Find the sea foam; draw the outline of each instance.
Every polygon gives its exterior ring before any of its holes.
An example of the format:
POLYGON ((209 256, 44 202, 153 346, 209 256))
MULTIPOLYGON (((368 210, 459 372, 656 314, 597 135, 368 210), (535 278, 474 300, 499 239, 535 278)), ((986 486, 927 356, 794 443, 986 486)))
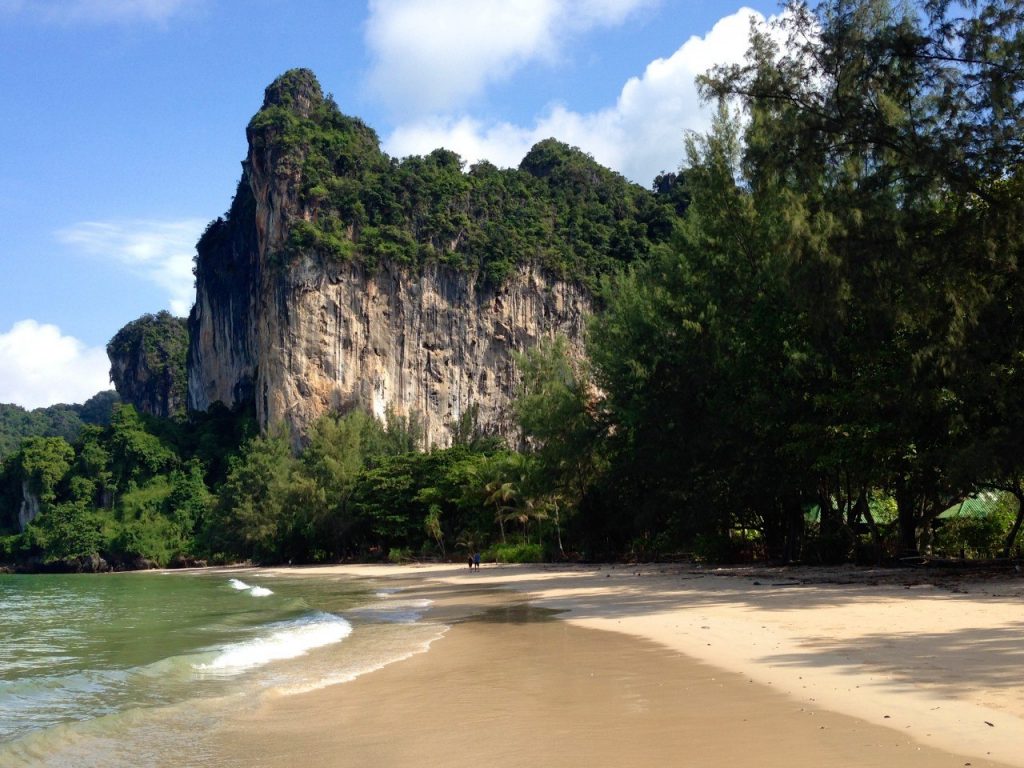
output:
POLYGON ((420 625, 423 635, 412 647, 404 648, 385 649, 383 654, 365 657, 362 661, 344 670, 325 675, 317 679, 283 686, 278 689, 282 694, 291 695, 309 692, 334 685, 348 683, 363 675, 382 669, 390 664, 406 660, 420 653, 427 652, 432 644, 446 634, 450 629, 449 625, 420 625))
POLYGON ((414 623, 419 621, 426 610, 433 604, 433 600, 425 599, 411 598, 407 599, 391 599, 362 606, 352 609, 349 613, 354 614, 366 619, 392 623, 414 623))
POLYGON ((352 632, 351 624, 342 618, 328 613, 319 612, 303 618, 269 625, 262 636, 226 646, 210 663, 194 665, 195 670, 225 674, 231 674, 267 664, 273 661, 288 659, 303 655, 316 648, 340 642, 352 632))
POLYGON ((241 591, 248 591, 252 597, 264 597, 274 594, 272 590, 261 586, 253 586, 233 577, 228 583, 233 589, 241 591))

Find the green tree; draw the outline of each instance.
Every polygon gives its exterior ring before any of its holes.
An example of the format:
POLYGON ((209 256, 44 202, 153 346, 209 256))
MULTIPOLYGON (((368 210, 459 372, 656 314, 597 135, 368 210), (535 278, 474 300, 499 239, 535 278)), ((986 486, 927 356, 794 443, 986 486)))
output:
POLYGON ((372 456, 381 451, 387 438, 378 422, 366 412, 356 409, 344 415, 326 414, 315 423, 308 436, 308 443, 300 458, 292 489, 296 528, 293 532, 294 557, 307 560, 314 550, 337 557, 346 552, 348 534, 355 522, 348 503, 358 478, 372 456))
POLYGON ((518 422, 533 457, 533 484, 538 497, 532 501, 535 507, 553 518, 559 554, 565 555, 562 531, 563 522, 578 510, 605 467, 602 422, 597 418, 598 396, 590 377, 586 360, 571 358, 565 338, 560 336, 550 343, 541 343, 517 360, 522 376, 522 386, 514 405, 518 422))
POLYGON ((817 410, 808 427, 819 436, 808 440, 856 473, 854 498, 870 483, 887 487, 897 499, 901 550, 916 553, 918 533, 940 512, 972 490, 971 480, 960 473, 965 406, 957 384, 970 350, 970 336, 992 294, 992 279, 1015 261, 1011 223, 1019 220, 1019 200, 995 194, 1009 170, 1020 166, 1024 46, 1020 5, 997 0, 959 4, 943 1, 897 4, 881 0, 826 0, 813 11, 796 3, 776 26, 788 47, 780 51, 767 33, 755 33, 746 64, 715 69, 701 84, 707 96, 738 100, 750 117, 742 172, 755 198, 790 197, 789 231, 806 254, 794 274, 794 291, 816 310, 805 322, 810 362, 819 370, 807 386, 817 410))
POLYGON ((281 559, 281 534, 293 524, 290 516, 295 512, 287 507, 291 476, 295 463, 287 438, 279 433, 251 439, 244 444, 239 454, 230 460, 227 478, 221 490, 206 531, 209 544, 214 551, 231 553, 259 561, 272 561, 281 559))
POLYGON ((127 489, 131 483, 139 482, 169 470, 176 465, 177 458, 173 450, 163 443, 160 438, 148 431, 141 417, 132 405, 122 404, 115 407, 110 428, 109 449, 111 457, 111 469, 116 487, 122 490, 127 489))
POLYGON ((35 529, 33 538, 39 543, 44 551, 44 562, 52 562, 73 560, 92 556, 99 552, 103 540, 100 518, 81 502, 65 502, 49 506, 43 515, 30 525, 35 529))
POLYGON ((187 553, 195 551, 194 535, 204 525, 213 505, 215 498, 204 482, 202 465, 196 460, 191 460, 183 469, 172 473, 170 479, 170 492, 166 499, 163 512, 172 525, 177 553, 187 553))
POLYGON ((774 558, 798 557, 802 531, 801 501, 808 478, 794 451, 794 425, 799 423, 805 404, 799 378, 806 352, 801 333, 802 310, 792 291, 792 270, 801 255, 800 242, 791 242, 785 220, 789 207, 777 194, 755 195, 739 183, 741 148, 739 125, 723 107, 709 136, 690 138, 685 176, 691 201, 670 252, 659 254, 633 271, 608 281, 603 292, 608 306, 592 323, 590 350, 598 389, 604 393, 601 417, 607 421, 611 487, 618 487, 635 514, 612 525, 627 535, 638 554, 650 550, 658 536, 681 543, 699 534, 725 535, 735 523, 762 530, 774 558))
POLYGON ((62 437, 33 437, 24 441, 21 449, 12 462, 17 468, 23 480, 27 481, 30 492, 37 494, 43 504, 51 504, 57 497, 58 485, 66 476, 74 459, 74 450, 62 437))

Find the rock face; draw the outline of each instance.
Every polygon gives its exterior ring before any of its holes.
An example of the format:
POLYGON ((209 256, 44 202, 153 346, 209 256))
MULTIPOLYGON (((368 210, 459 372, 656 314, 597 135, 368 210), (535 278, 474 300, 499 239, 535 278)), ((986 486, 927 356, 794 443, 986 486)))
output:
POLYGON ((165 311, 154 315, 145 315, 122 328, 107 345, 107 353, 111 363, 110 376, 121 399, 133 405, 141 412, 168 418, 185 413, 187 403, 187 379, 186 362, 189 343, 187 321, 176 317, 165 311))
POLYGON ((39 496, 32 491, 28 480, 22 480, 22 499, 18 513, 18 519, 19 531, 24 532, 28 525, 39 516, 41 508, 39 496))
POLYGON ((419 415, 423 419, 428 444, 443 446, 451 442, 451 425, 474 404, 481 429, 504 435, 512 431, 509 406, 517 385, 514 355, 557 333, 579 342, 590 310, 589 296, 576 285, 547 279, 534 268, 523 266, 498 289, 480 289, 473 276, 435 263, 418 270, 386 263, 371 268, 356 262, 339 265, 325 264, 311 253, 285 271, 265 266, 273 236, 274 191, 264 189, 265 179, 255 175, 249 180, 270 203, 257 207, 257 230, 265 233, 254 250, 246 254, 229 245, 229 263, 248 265, 248 279, 229 284, 197 274, 197 299, 190 321, 191 333, 189 391, 190 408, 204 411, 217 400, 232 408, 254 398, 260 427, 285 422, 297 436, 324 412, 360 405, 370 408, 382 420, 389 409, 399 416, 419 415))
MULTIPOLYGON (((475 405, 480 429, 508 435, 513 428, 508 408, 518 386, 513 354, 560 333, 579 344, 590 309, 590 295, 575 283, 550 279, 537 267, 520 264, 499 286, 489 285, 472 272, 430 259, 419 265, 401 264, 392 259, 329 258, 316 248, 289 249, 295 225, 316 220, 317 208, 301 195, 303 157, 282 150, 249 127, 250 150, 235 200, 226 218, 213 222, 199 243, 196 275, 197 299, 189 320, 190 338, 188 392, 189 408, 202 411, 218 401, 231 408, 254 400, 262 429, 284 422, 296 441, 314 420, 327 411, 361 405, 382 418, 388 410, 399 416, 419 415, 430 447, 450 444, 452 424, 475 405)), ((267 89, 265 108, 285 102, 301 118, 323 99, 311 74, 283 93, 279 82, 267 89)))
POLYGON ((188 321, 189 340, 188 371, 188 406, 190 410, 205 411, 218 401, 230 408, 253 403, 257 363, 257 333, 262 311, 262 270, 267 251, 261 247, 256 231, 255 202, 250 183, 250 173, 245 169, 230 211, 230 220, 216 219, 208 228, 199 242, 196 269, 197 296, 188 321))
POLYGON ((479 423, 485 430, 505 434, 513 430, 508 408, 517 383, 513 355, 558 332, 579 340, 589 303, 577 290, 563 283, 549 283, 531 269, 523 268, 498 291, 478 291, 471 277, 434 265, 417 274, 387 266, 370 271, 357 265, 328 273, 311 263, 306 269, 293 270, 286 285, 278 288, 287 313, 266 313, 260 322, 258 354, 261 362, 256 382, 257 410, 261 423, 287 422, 301 429, 325 411, 361 402, 382 419, 389 408, 399 415, 421 414, 430 446, 450 443, 450 427, 472 404, 477 406, 479 423))

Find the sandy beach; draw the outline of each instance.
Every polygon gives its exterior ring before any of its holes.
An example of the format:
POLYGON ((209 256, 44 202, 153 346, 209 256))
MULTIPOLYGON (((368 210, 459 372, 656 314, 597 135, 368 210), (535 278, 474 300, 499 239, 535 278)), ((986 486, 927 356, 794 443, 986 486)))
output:
POLYGON ((298 695, 276 697, 228 724, 213 740, 226 765, 325 765, 437 766, 468 762, 498 766, 659 764, 714 766, 729 762, 767 766, 1024 766, 1024 689, 1020 684, 1024 647, 1024 581, 1018 575, 987 579, 865 569, 698 569, 675 566, 487 566, 472 574, 463 566, 337 566, 302 570, 303 574, 345 575, 392 585, 434 601, 428 618, 451 627, 428 651, 346 683, 298 695))

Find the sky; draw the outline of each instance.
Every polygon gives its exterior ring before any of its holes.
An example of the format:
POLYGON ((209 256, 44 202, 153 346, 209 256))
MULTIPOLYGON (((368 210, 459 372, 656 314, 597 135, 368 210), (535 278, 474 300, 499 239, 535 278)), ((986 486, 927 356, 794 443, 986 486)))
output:
POLYGON ((345 113, 359 116, 379 133, 384 151, 399 158, 446 146, 469 163, 485 158, 500 166, 515 166, 535 142, 551 136, 581 148, 636 183, 649 187, 656 174, 680 167, 685 131, 707 129, 711 109, 698 100, 693 78, 715 64, 742 60, 752 15, 757 21, 780 11, 777 1, 677 0, 15 0, 0 0, 0 382, 0 400, 30 408, 84 400, 109 385, 105 344, 127 321, 165 309, 184 317, 193 303, 193 246, 208 222, 228 209, 246 152, 245 125, 262 104, 263 90, 276 76, 293 67, 309 67, 345 113))

